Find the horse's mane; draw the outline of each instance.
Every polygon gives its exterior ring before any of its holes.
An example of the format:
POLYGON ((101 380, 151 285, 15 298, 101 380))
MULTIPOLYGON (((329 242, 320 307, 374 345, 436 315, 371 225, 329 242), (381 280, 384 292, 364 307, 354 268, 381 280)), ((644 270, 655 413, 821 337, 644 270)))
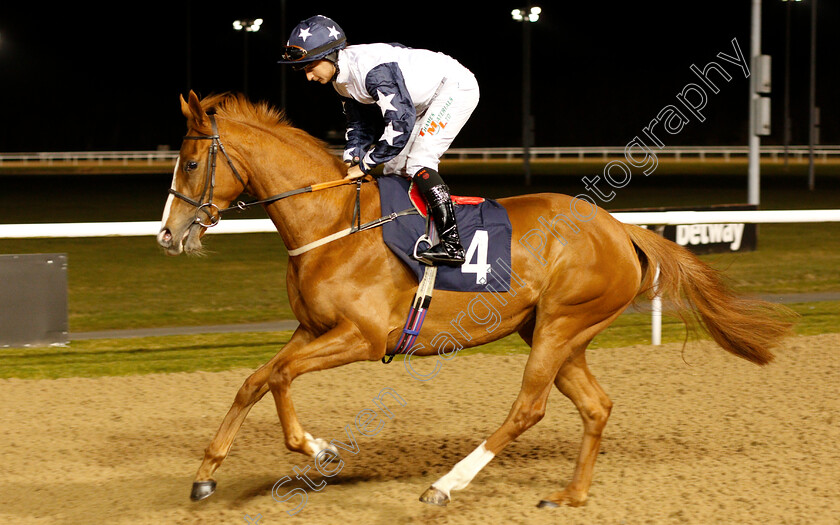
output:
POLYGON ((257 127, 274 134, 293 134, 300 138, 308 139, 314 145, 326 150, 327 146, 325 142, 294 126, 282 110, 276 108, 265 101, 254 103, 241 93, 223 93, 208 95, 200 100, 202 109, 208 112, 214 112, 221 117, 240 122, 257 127))

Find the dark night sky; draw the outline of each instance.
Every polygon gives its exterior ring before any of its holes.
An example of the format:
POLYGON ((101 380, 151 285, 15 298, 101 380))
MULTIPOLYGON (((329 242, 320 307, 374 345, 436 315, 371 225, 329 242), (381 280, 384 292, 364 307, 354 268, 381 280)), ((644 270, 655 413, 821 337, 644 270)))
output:
MULTIPOLYGON (((191 88, 202 95, 243 89, 243 34, 231 29, 234 18, 264 17, 263 31, 249 34, 249 96, 281 105, 281 66, 274 64, 287 32, 300 20, 317 13, 332 17, 344 28, 351 43, 391 42, 443 51, 455 57, 475 73, 482 88, 482 101, 454 147, 511 146, 520 145, 522 26, 512 21, 509 12, 518 2, 461 2, 432 0, 407 4, 411 17, 396 12, 390 2, 287 2, 285 32, 281 24, 281 1, 224 4, 149 1, 130 5, 114 4, 108 9, 71 8, 66 2, 47 9, 41 4, 9 0, 0 7, 0 151, 129 150, 154 149, 161 143, 177 150, 184 127, 177 96, 191 88)), ((623 146, 666 105, 677 104, 676 95, 688 82, 698 82, 688 66, 704 66, 721 51, 732 54, 731 39, 736 38, 745 56, 750 52, 750 1, 744 0, 722 2, 669 0, 646 2, 543 2, 543 17, 533 27, 533 101, 537 146, 623 146)), ((707 102, 705 123, 694 120, 679 135, 668 137, 666 144, 746 144, 748 81, 734 65, 724 64, 734 78, 707 102)), ((837 96, 840 80, 835 64, 840 46, 835 28, 840 20, 840 2, 819 2, 817 103, 822 109, 822 143, 840 143, 837 96)), ((301 73, 288 72, 286 111, 295 124, 324 139, 330 129, 344 130, 340 106, 332 87, 306 83, 301 73)), ((794 143, 807 143, 810 21, 810 1, 792 5, 791 109, 794 143)), ((773 55, 773 134, 762 143, 782 144, 782 122, 786 5, 780 0, 764 0, 762 52, 773 55)))

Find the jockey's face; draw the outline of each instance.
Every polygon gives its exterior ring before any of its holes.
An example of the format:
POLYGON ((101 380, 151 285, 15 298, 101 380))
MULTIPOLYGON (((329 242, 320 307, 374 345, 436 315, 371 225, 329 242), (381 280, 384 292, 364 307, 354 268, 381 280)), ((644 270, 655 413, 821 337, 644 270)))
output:
POLYGON ((315 81, 324 84, 328 84, 335 74, 335 66, 331 61, 321 59, 313 62, 307 65, 304 69, 308 81, 315 81))

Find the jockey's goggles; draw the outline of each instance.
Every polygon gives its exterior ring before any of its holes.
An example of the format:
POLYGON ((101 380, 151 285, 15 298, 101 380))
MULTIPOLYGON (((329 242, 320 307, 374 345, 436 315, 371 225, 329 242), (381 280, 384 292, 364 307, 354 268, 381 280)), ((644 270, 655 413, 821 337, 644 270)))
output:
POLYGON ((303 59, 307 56, 308 52, 307 50, 299 46, 292 45, 288 45, 283 48, 282 58, 286 61, 293 62, 299 61, 303 59))
MULTIPOLYGON (((335 49, 341 48, 346 39, 343 37, 340 39, 326 43, 313 49, 309 50, 297 45, 287 45, 283 47, 281 63, 309 62, 321 59, 335 49)), ((303 65, 293 67, 297 70, 303 69, 303 65)))

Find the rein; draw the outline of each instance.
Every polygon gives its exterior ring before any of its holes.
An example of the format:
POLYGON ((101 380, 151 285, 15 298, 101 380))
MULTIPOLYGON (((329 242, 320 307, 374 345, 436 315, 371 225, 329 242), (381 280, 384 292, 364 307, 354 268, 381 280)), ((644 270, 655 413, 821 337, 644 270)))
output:
POLYGON ((270 204, 292 196, 352 184, 356 185, 356 199, 351 227, 287 252, 292 256, 296 256, 315 248, 357 232, 379 227, 404 215, 420 214, 414 207, 399 212, 395 212, 361 225, 360 200, 361 184, 370 181, 365 179, 347 180, 343 179, 314 184, 309 186, 288 191, 260 200, 249 202, 239 201, 232 206, 222 209, 212 202, 215 186, 216 161, 217 151, 221 151, 235 177, 243 185, 243 190, 247 189, 247 185, 235 166, 221 141, 214 114, 208 114, 212 127, 212 135, 184 136, 183 140, 212 140, 208 153, 207 176, 205 180, 200 199, 193 199, 173 188, 169 188, 169 193, 191 205, 196 208, 194 222, 206 228, 213 227, 219 223, 222 214, 234 210, 243 211, 250 207, 270 204), (202 222, 202 214, 206 215, 209 222, 202 222), (206 194, 208 200, 203 202, 206 194))

